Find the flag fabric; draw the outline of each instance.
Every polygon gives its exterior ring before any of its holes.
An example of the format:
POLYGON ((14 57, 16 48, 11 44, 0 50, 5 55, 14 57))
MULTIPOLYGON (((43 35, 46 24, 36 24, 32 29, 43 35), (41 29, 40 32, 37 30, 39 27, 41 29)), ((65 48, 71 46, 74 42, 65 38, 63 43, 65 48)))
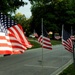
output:
POLYGON ((72 35, 63 29, 63 34, 62 38, 63 36, 62 40, 62 44, 66 50, 70 51, 68 52, 73 52, 73 44, 71 36, 72 35))
POLYGON ((39 38, 38 39, 38 40, 42 46, 42 47, 47 49, 52 50, 52 45, 49 37, 48 36, 48 35, 45 28, 43 28, 43 34, 41 34, 39 38))
POLYGON ((71 40, 75 41, 75 36, 73 35, 71 35, 70 39, 71 37, 71 40))
POLYGON ((1 20, 0 21, 0 54, 12 54, 12 48, 11 44, 9 40, 9 38, 6 34, 6 31, 5 26, 2 25, 1 20))
MULTIPOLYGON (((25 36, 21 25, 16 23, 15 24, 15 20, 14 22, 10 17, 8 17, 2 13, 0 13, 0 18, 1 22, 0 26, 1 24, 0 28, 2 31, 2 26, 3 28, 5 31, 6 32, 1 31, 1 33, 6 35, 3 36, 5 37, 4 40, 6 37, 6 41, 11 44, 10 45, 10 46, 7 47, 11 47, 11 51, 9 48, 9 52, 11 53, 6 52, 6 50, 5 48, 4 53, 5 54, 19 54, 24 52, 27 48, 31 48, 33 46, 29 43, 31 42, 28 42, 27 38, 25 36)), ((0 51, 0 54, 3 54, 3 53, 1 53, 1 51, 3 51, 3 50, 1 50, 0 51)), ((1 46, 3 44, 1 43, 0 43, 1 46)), ((6 47, 6 45, 4 46, 6 47)), ((1 40, 1 39, 0 38, 0 40, 1 40)))
POLYGON ((56 36, 54 37, 57 41, 58 40, 62 38, 58 35, 54 35, 56 36))
POLYGON ((9 34, 13 34, 13 36, 17 39, 18 39, 19 42, 23 44, 26 48, 31 48, 32 46, 28 41, 24 34, 23 30, 20 24, 18 24, 12 27, 8 28, 9 34))
POLYGON ((38 35, 35 31, 35 29, 33 34, 37 39, 38 37, 38 35))
POLYGON ((49 38, 41 35, 38 39, 38 40, 42 46, 42 47, 47 49, 52 50, 52 46, 51 42, 49 38))
POLYGON ((37 38, 38 38, 38 34, 36 33, 32 34, 37 38))

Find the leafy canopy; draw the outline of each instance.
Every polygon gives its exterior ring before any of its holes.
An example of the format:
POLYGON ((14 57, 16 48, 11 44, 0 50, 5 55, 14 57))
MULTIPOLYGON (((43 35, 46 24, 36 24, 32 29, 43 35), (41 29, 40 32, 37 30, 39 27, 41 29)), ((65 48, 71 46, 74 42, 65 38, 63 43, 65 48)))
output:
POLYGON ((25 5, 23 4, 28 4, 22 0, 0 0, 0 11, 5 13, 10 12, 15 12, 15 10, 19 8, 19 7, 25 5))

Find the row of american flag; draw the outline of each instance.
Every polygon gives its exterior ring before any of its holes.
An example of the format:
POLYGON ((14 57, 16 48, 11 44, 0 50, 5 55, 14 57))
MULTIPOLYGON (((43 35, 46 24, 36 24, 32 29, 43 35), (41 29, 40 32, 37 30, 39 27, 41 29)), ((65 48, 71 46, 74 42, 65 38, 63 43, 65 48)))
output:
MULTIPOLYGON (((0 54, 20 54, 25 52, 26 50, 27 49, 32 47, 32 46, 24 34, 23 29, 21 25, 16 23, 16 22, 9 17, 4 14, 0 12, 0 54)), ((62 41, 62 43, 66 50, 71 51, 69 52, 73 52, 73 42, 72 41, 74 40, 74 36, 70 36, 72 35, 64 30, 66 29, 63 28, 62 41)), ((39 39, 38 37, 38 40, 42 46, 42 48, 46 48, 47 49, 52 50, 52 46, 50 38, 49 38, 47 33, 45 29, 43 29, 43 35, 40 35, 39 39)))
MULTIPOLYGON (((71 33, 72 29, 69 33, 67 30, 66 31, 63 25, 62 26, 62 44, 66 50, 72 53, 73 53, 73 42, 75 39, 74 35, 71 34, 72 32, 71 33)), ((51 41, 48 37, 48 36, 47 32, 43 29, 43 35, 41 35, 38 39, 39 42, 41 43, 42 47, 47 49, 52 50, 52 46, 51 41)), ((70 29, 69 28, 69 30, 70 30, 70 29)))

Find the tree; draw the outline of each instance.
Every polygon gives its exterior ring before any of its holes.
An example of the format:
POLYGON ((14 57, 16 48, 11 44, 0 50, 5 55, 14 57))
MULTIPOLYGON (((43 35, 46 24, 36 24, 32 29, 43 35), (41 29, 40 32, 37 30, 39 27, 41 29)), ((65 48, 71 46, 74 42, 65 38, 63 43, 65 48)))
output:
POLYGON ((24 32, 26 32, 27 37, 31 32, 30 31, 31 27, 30 29, 30 23, 32 19, 33 18, 27 19, 26 19, 25 15, 21 14, 22 13, 19 13, 15 14, 16 15, 12 18, 14 19, 18 22, 17 23, 21 24, 23 28, 24 32))
POLYGON ((34 3, 34 0, 33 1, 32 5, 33 3, 32 11, 31 9, 33 18, 32 24, 32 28, 36 29, 37 33, 40 34, 41 30, 38 31, 38 29, 41 29, 41 18, 45 19, 44 20, 44 23, 43 23, 46 28, 48 32, 51 31, 56 32, 54 31, 58 31, 58 28, 56 24, 57 17, 56 16, 54 13, 55 13, 54 10, 54 6, 53 8, 54 4, 53 3, 52 5, 50 0, 45 0, 45 3, 44 0, 43 1, 43 2, 42 4, 42 0, 36 1, 34 3), (37 6, 36 4, 37 1, 37 6))
POLYGON ((23 4, 28 4, 22 0, 0 0, 0 11, 4 13, 12 12, 16 12, 14 11, 19 8, 19 7, 25 5, 23 4))
MULTIPOLYGON (((63 23, 66 27, 69 25, 73 25, 74 27, 75 21, 75 15, 74 17, 75 13, 75 7, 74 9, 75 5, 74 6, 75 1, 73 0, 37 0, 39 1, 35 0, 30 0, 30 1, 32 5, 32 11, 31 9, 33 18, 32 24, 32 28, 33 27, 37 29, 38 32, 38 30, 41 26, 41 18, 44 18, 44 24, 46 28, 47 26, 47 31, 52 30, 50 31, 57 32, 61 32, 61 27, 63 23)), ((40 31, 39 32, 40 34, 40 31)))
POLYGON ((20 13, 16 14, 15 16, 11 16, 13 14, 11 13, 15 13, 16 9, 17 9, 21 6, 27 5, 27 2, 25 2, 22 0, 0 0, 0 12, 2 12, 7 15, 10 16, 12 17, 11 18, 16 20, 17 22, 17 23, 21 24, 23 28, 25 31, 25 33, 26 31, 28 35, 30 33, 29 29, 30 31, 30 24, 29 24, 31 20, 32 19, 26 19, 25 15, 24 15, 20 13))
POLYGON ((15 14, 14 18, 16 19, 18 23, 22 24, 24 20, 25 22, 26 20, 26 19, 25 15, 21 14, 22 13, 18 13, 16 14, 15 14))

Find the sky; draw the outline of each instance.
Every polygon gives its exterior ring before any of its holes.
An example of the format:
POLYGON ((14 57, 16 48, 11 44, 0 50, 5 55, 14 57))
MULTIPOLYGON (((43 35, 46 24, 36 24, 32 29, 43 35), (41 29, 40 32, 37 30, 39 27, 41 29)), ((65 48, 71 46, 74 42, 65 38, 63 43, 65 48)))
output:
POLYGON ((22 0, 28 3, 27 5, 22 6, 18 9, 16 11, 17 14, 18 12, 23 14, 27 17, 25 18, 31 18, 29 17, 33 14, 31 14, 31 9, 30 11, 31 6, 30 2, 27 0, 22 0))

